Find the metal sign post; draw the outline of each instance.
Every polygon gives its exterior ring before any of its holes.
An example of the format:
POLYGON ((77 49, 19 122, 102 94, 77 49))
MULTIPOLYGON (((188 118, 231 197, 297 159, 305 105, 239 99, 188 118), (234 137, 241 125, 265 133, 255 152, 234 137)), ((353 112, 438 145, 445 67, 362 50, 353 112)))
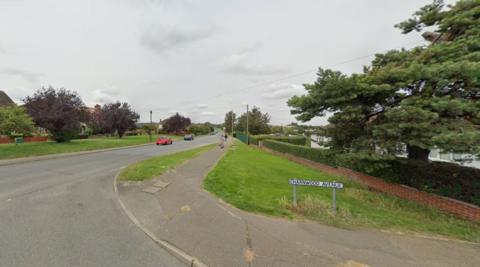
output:
POLYGON ((297 197, 296 190, 297 186, 295 184, 291 187, 293 187, 293 206, 296 207, 297 205, 297 197))
POLYGON ((297 185, 306 186, 310 186, 323 187, 332 188, 332 210, 334 214, 336 211, 336 189, 341 189, 344 187, 342 183, 337 183, 336 181, 330 182, 313 181, 309 180, 303 180, 295 178, 290 180, 289 179, 289 184, 293 186, 292 190, 293 196, 292 202, 293 206, 297 207, 297 185))
POLYGON ((332 209, 333 213, 336 213, 336 189, 337 188, 333 187, 332 196, 332 209))

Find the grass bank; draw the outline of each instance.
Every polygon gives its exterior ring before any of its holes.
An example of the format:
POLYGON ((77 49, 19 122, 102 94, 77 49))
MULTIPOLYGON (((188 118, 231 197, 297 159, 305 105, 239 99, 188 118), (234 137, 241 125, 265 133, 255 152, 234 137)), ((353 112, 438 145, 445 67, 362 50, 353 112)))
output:
POLYGON ((342 177, 327 174, 247 146, 237 141, 213 170, 208 175, 204 183, 204 187, 219 197, 243 210, 277 216, 292 218, 305 218, 326 224, 344 228, 370 228, 409 232, 418 232, 426 234, 447 236, 471 241, 480 242, 480 225, 451 216, 413 202, 371 191, 342 177), (344 183, 345 188, 337 191, 337 203, 338 211, 335 216, 331 211, 331 189, 307 187, 298 187, 298 207, 291 206, 292 188, 288 184, 288 180, 294 177, 323 181, 336 181, 344 183))
POLYGON ((120 175, 120 180, 141 181, 160 175, 166 171, 175 167, 190 159, 191 159, 211 149, 217 145, 215 144, 204 146, 190 150, 179 152, 174 154, 159 156, 135 163, 127 167, 120 175))
MULTIPOLYGON (((49 142, 29 143, 25 143, 17 145, 13 144, 0 144, 0 159, 9 159, 25 157, 37 156, 60 153, 76 152, 112 148, 117 147, 137 145, 149 143, 149 135, 142 135, 140 136, 125 136, 121 139, 117 137, 107 137, 87 139, 78 140, 74 140, 64 143, 49 142)), ((177 139, 181 137, 173 137, 177 139)), ((155 142, 155 135, 153 139, 155 142)))

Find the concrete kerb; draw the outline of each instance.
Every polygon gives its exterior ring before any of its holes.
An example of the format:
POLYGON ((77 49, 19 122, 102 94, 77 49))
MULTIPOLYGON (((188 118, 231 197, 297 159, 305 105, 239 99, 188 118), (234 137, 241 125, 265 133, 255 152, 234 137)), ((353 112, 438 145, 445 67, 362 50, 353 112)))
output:
POLYGON ((120 198, 118 191, 118 178, 122 171, 126 166, 120 168, 114 178, 113 185, 114 190, 116 198, 122 209, 130 220, 151 239, 157 244, 168 252, 175 257, 188 266, 193 267, 208 267, 208 266, 195 257, 189 255, 185 252, 179 248, 171 244, 167 241, 159 239, 156 235, 149 230, 143 225, 140 222, 134 215, 126 206, 120 198))
POLYGON ((0 166, 4 166, 11 165, 21 164, 38 161, 45 160, 77 156, 89 154, 105 152, 132 148, 146 146, 154 144, 155 143, 146 143, 148 144, 135 145, 110 148, 106 149, 94 150, 75 152, 66 153, 62 153, 47 155, 40 156, 28 157, 13 159, 4 160, 0 160, 0 166))

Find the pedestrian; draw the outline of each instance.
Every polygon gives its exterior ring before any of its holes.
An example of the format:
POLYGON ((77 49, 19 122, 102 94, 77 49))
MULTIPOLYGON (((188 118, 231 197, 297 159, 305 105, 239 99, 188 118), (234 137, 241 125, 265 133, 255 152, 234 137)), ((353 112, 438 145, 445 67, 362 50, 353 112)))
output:
POLYGON ((219 144, 222 149, 224 148, 225 139, 223 135, 224 134, 220 135, 220 144, 219 144))
POLYGON ((224 138, 225 138, 225 142, 227 142, 228 137, 227 133, 225 133, 224 138))

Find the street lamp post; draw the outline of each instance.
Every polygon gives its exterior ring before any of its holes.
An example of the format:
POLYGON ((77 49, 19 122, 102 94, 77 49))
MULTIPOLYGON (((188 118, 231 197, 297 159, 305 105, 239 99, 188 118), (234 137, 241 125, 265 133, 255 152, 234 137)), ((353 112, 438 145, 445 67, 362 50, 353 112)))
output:
POLYGON ((149 139, 151 143, 152 141, 152 123, 153 125, 152 118, 152 110, 150 110, 150 120, 149 135, 149 139))

